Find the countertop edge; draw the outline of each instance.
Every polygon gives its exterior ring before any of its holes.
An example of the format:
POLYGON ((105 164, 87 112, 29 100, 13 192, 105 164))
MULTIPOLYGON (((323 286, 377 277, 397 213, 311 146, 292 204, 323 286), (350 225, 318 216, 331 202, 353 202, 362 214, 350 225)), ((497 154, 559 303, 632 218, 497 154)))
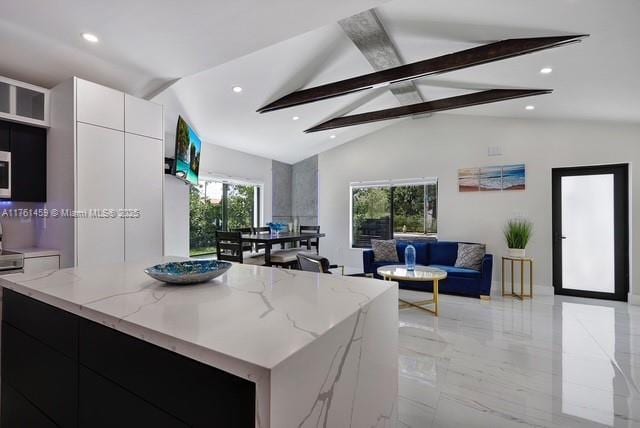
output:
POLYGON ((102 325, 167 350, 256 383, 260 380, 269 379, 270 368, 261 366, 191 343, 115 317, 81 305, 75 304, 53 296, 33 290, 0 277, 0 287, 8 289, 83 318, 102 325))

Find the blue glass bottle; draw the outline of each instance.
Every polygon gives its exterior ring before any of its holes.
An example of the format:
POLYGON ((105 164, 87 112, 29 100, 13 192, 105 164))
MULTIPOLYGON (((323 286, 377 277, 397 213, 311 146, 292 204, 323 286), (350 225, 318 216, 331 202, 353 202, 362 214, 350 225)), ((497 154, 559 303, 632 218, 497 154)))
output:
POLYGON ((410 244, 405 248, 405 259, 406 269, 409 271, 413 271, 415 270, 416 262, 416 251, 414 246, 410 244))

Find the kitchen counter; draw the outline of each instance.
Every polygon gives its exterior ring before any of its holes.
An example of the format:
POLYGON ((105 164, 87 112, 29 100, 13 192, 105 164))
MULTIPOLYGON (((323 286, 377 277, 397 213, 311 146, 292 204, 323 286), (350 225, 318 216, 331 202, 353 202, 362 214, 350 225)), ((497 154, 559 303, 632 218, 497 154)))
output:
POLYGON ((25 258, 47 257, 54 256, 59 256, 60 252, 59 250, 43 248, 35 247, 31 247, 27 248, 20 248, 14 249, 12 248, 8 250, 23 254, 25 258))
POLYGON ((140 263, 125 263, 100 267, 80 267, 33 275, 24 274, 8 275, 0 279, 1 286, 99 324, 255 383, 255 427, 355 426, 394 426, 391 422, 381 425, 379 421, 391 421, 394 416, 397 391, 397 340, 398 328, 397 285, 391 282, 235 264, 225 275, 208 283, 189 286, 171 286, 153 280, 143 272, 143 268, 164 261, 182 259, 166 258, 140 263))

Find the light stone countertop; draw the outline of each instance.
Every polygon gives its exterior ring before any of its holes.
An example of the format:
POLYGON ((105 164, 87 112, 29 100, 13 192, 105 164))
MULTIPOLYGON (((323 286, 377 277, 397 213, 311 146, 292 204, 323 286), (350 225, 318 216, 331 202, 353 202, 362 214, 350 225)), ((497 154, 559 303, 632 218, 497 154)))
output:
POLYGON ((23 254, 25 258, 47 257, 52 256, 59 256, 61 251, 54 249, 43 248, 35 247, 30 247, 28 248, 11 248, 7 250, 23 254))
POLYGON ((208 283, 185 286, 166 285, 149 277, 143 272, 144 268, 163 261, 184 260, 173 257, 138 263, 125 263, 96 267, 71 268, 36 274, 14 274, 0 277, 0 285, 78 315, 142 338, 148 341, 200 360, 208 360, 200 354, 210 351, 266 369, 271 369, 312 342, 355 313, 363 306, 397 285, 367 278, 357 278, 236 264, 226 274, 208 283), (188 352, 192 345, 198 351, 188 352))

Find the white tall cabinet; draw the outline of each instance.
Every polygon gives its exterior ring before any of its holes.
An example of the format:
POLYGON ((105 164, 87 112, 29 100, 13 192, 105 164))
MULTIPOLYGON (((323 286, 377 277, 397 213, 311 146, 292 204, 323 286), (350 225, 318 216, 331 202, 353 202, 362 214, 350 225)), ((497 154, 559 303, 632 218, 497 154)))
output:
POLYGON ((47 218, 41 242, 46 245, 62 247, 62 266, 87 266, 140 259, 163 255, 163 223, 164 131, 162 106, 79 78, 70 80, 51 90, 51 126, 49 135, 48 190, 52 192, 47 205, 48 209, 73 210, 80 214, 70 218, 47 218))

